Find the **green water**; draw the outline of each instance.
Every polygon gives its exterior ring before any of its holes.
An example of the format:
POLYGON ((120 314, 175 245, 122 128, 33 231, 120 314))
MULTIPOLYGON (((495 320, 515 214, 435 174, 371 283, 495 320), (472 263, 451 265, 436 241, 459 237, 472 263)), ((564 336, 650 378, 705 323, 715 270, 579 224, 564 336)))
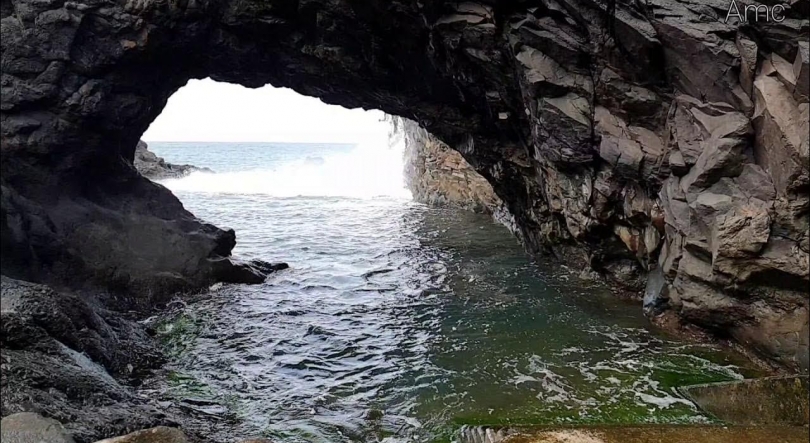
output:
POLYGON ((158 327, 171 359, 165 388, 147 393, 184 409, 206 424, 219 419, 224 423, 204 432, 221 441, 263 436, 284 443, 426 442, 448 440, 462 424, 702 423, 710 420, 675 393, 674 386, 732 379, 754 374, 746 361, 711 346, 691 346, 649 329, 638 303, 621 302, 603 287, 577 279, 580 269, 566 269, 557 263, 532 263, 509 231, 485 217, 458 211, 427 208, 411 201, 402 187, 402 154, 381 146, 155 143, 150 146, 168 161, 209 167, 218 172, 164 182, 198 218, 237 230, 236 256, 288 262, 291 268, 271 276, 263 286, 219 285, 158 327))
POLYGON ((675 392, 676 386, 741 378, 756 373, 744 359, 712 346, 687 344, 649 328, 637 302, 621 301, 602 286, 576 278, 577 272, 552 263, 531 263, 509 232, 485 217, 449 210, 435 210, 400 201, 318 202, 330 211, 350 212, 352 222, 340 229, 354 231, 357 242, 299 238, 286 250, 306 257, 262 286, 220 286, 158 327, 172 358, 169 388, 162 396, 224 420, 232 427, 226 434, 244 437, 264 436, 286 442, 449 441, 461 425, 704 423, 711 421, 675 392))

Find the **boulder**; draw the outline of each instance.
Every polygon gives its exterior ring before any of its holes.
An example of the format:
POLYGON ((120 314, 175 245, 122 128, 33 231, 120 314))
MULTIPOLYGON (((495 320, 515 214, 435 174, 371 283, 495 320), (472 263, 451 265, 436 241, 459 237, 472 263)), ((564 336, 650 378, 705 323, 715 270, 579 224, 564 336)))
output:
POLYGON ((4 417, 0 423, 0 439, 5 443, 74 443, 73 439, 59 422, 53 419, 45 418, 38 414, 29 412, 21 412, 4 417))
POLYGON ((643 302, 643 308, 646 315, 653 317, 657 316, 665 310, 668 303, 667 288, 666 280, 663 273, 662 268, 658 267, 648 273, 643 302))
POLYGON ((78 441, 93 441, 113 433, 124 433, 136 428, 145 428, 171 421, 170 414, 158 410, 154 404, 133 392, 127 383, 142 379, 164 362, 157 345, 145 326, 122 315, 102 307, 95 297, 61 291, 57 292, 46 286, 12 279, 2 275, 0 279, 0 355, 3 381, 2 388, 2 413, 11 415, 2 421, 2 442, 13 441, 14 430, 52 429, 43 435, 56 436, 63 426, 78 441), (34 414, 13 414, 32 410, 61 421, 62 425, 50 419, 37 418, 34 414))
POLYGON ((270 263, 259 260, 253 260, 245 262, 236 260, 221 259, 212 263, 216 280, 226 283, 234 283, 257 284, 264 282, 269 274, 278 271, 289 268, 289 265, 285 263, 270 263))

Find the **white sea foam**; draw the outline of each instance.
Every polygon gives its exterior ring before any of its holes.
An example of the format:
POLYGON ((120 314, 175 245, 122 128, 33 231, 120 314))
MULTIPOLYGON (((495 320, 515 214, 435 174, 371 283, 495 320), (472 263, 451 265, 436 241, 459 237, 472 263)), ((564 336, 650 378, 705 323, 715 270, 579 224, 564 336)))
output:
POLYGON ((339 197, 362 198, 387 197, 410 199, 412 193, 405 187, 403 175, 403 153, 404 145, 401 141, 391 144, 386 137, 370 137, 356 145, 350 152, 340 152, 323 156, 312 156, 285 163, 271 169, 257 169, 217 173, 195 172, 183 178, 165 180, 160 183, 175 192, 193 192, 219 194, 258 194, 279 197, 339 197))

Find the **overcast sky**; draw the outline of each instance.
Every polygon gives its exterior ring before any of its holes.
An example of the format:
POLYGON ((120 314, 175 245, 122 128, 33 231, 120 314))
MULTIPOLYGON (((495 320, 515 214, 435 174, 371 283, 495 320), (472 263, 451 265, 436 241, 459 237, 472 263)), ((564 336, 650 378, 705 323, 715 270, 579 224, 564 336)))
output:
POLYGON ((163 112, 152 124, 142 137, 146 141, 214 141, 235 142, 240 141, 356 143, 362 140, 386 134, 389 126, 387 122, 381 122, 384 113, 377 111, 350 110, 339 106, 328 105, 315 98, 302 96, 291 90, 267 86, 257 89, 250 89, 234 84, 220 83, 207 79, 191 81, 172 96, 163 112))

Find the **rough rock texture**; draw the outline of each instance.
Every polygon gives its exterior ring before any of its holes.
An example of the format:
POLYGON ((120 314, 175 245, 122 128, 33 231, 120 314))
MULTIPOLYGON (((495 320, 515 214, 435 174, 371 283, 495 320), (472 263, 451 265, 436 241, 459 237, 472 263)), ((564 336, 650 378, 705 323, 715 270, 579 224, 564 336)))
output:
POLYGON ((0 423, 0 440, 6 443, 75 443, 61 424, 56 420, 45 418, 35 413, 23 412, 14 414, 4 417, 0 423))
POLYGON ((370 107, 412 119, 460 153, 486 178, 514 217, 522 240, 531 252, 552 252, 562 259, 594 270, 630 291, 640 293, 649 270, 660 266, 666 281, 657 297, 684 320, 733 338, 788 367, 808 369, 808 281, 808 0, 791 1, 784 22, 724 20, 729 6, 725 0, 559 0, 466 2, 385 0, 60 1, 2 0, 2 219, 3 273, 40 281, 90 283, 121 288, 198 286, 215 279, 216 267, 233 248, 233 234, 196 221, 167 190, 144 179, 131 166, 139 137, 164 106, 169 96, 191 78, 209 77, 254 88, 269 83, 349 107, 370 107))
POLYGON ((481 213, 496 213, 503 205, 488 182, 456 151, 452 149, 410 120, 401 120, 399 129, 404 137, 405 149, 405 175, 406 183, 416 201, 438 207, 456 207, 481 213))
POLYGON ((460 435, 459 443, 648 443, 655 442, 678 443, 740 443, 804 443, 810 435, 807 427, 768 426, 764 427, 749 427, 735 426, 731 427, 690 425, 671 426, 661 425, 631 426, 612 426, 584 426, 580 428, 562 427, 558 429, 543 427, 536 429, 498 429, 497 433, 490 428, 477 434, 470 432, 460 435), (503 433, 508 435, 501 437, 503 433))
POLYGON ((148 145, 141 140, 137 143, 133 161, 133 165, 140 174, 152 180, 157 180, 173 178, 180 178, 194 172, 207 172, 212 173, 213 171, 208 168, 189 165, 180 165, 168 163, 162 158, 148 150, 148 145))
MULTIPOLYGON (((34 411, 61 422, 78 442, 85 442, 161 424, 173 424, 174 420, 149 401, 134 394, 129 383, 138 379, 163 362, 156 345, 143 326, 99 307, 96 300, 76 294, 56 292, 46 286, 14 280, 3 276, 0 282, 2 308, 0 312, 1 377, 0 384, 2 391, 0 410, 3 416, 24 411, 34 411)), ((3 442, 6 441, 6 418, 3 422, 3 442)))

